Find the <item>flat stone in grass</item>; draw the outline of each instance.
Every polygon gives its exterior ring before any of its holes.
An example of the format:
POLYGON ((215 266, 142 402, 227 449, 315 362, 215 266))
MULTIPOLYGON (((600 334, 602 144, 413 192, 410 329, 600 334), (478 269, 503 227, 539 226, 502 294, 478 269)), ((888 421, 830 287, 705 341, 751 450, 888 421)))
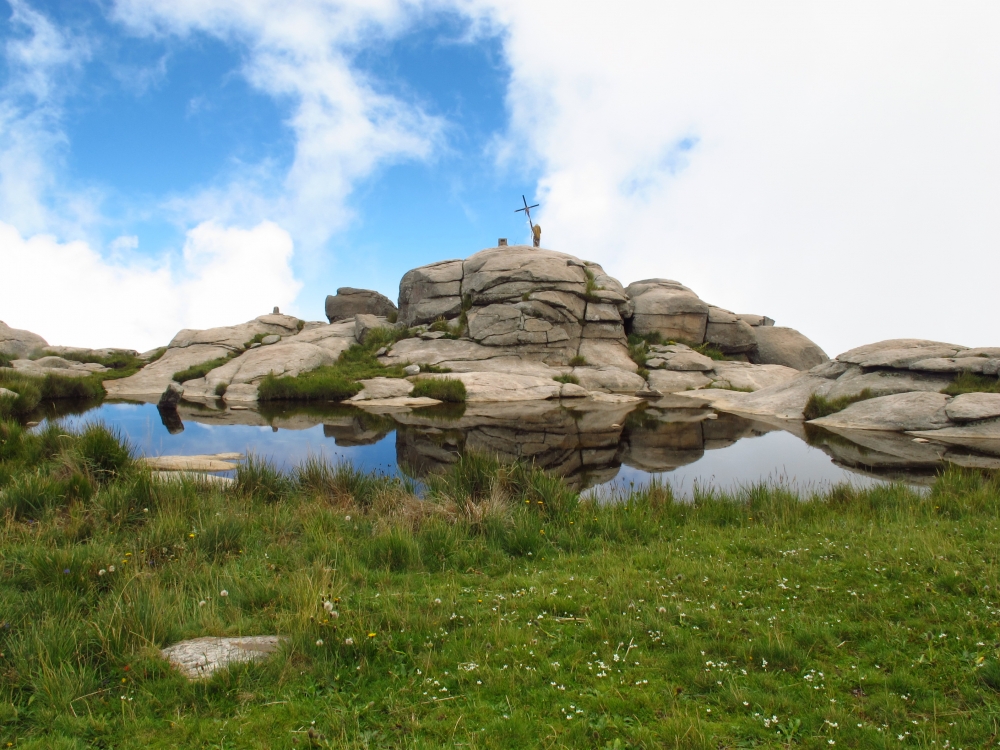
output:
POLYGON ((231 461, 243 459, 243 455, 238 453, 225 453, 221 454, 181 456, 177 455, 171 455, 155 457, 144 457, 138 460, 152 470, 163 471, 219 472, 235 470, 238 466, 231 461))
POLYGON ((161 654, 165 658, 184 675, 192 680, 207 679, 217 670, 227 668, 230 664, 263 661, 273 654, 287 638, 273 635, 243 637, 203 637, 180 642, 162 650, 161 654))

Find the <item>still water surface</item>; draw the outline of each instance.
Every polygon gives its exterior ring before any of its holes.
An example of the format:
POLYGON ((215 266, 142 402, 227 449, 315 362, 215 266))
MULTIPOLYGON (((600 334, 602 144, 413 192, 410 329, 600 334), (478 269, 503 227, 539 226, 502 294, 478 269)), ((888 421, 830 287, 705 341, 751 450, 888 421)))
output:
POLYGON ((150 456, 252 452, 288 469, 310 456, 350 462, 363 469, 394 473, 401 470, 417 479, 445 468, 467 449, 527 460, 563 477, 576 488, 605 495, 655 479, 671 485, 680 496, 690 497, 694 489, 731 491, 762 482, 781 484, 805 493, 845 482, 867 487, 887 480, 927 485, 942 462, 902 460, 890 446, 887 453, 837 436, 806 434, 800 424, 781 427, 688 405, 684 400, 653 405, 539 402, 485 405, 376 414, 345 406, 235 411, 182 404, 179 412, 162 416, 154 404, 107 403, 76 413, 49 416, 72 428, 98 420, 119 430, 141 454, 150 456))

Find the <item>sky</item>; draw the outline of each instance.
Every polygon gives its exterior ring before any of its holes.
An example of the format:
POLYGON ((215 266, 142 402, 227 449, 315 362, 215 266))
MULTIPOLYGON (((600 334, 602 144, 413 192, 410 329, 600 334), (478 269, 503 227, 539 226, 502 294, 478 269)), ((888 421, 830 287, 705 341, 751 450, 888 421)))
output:
POLYGON ((372 288, 396 299, 400 277, 412 267, 467 256, 504 238, 527 243, 530 229, 515 209, 526 195, 543 230, 543 246, 600 263, 624 284, 654 276, 679 280, 708 302, 739 313, 765 314, 808 335, 830 354, 886 338, 926 338, 973 346, 1000 345, 996 290, 1000 261, 1000 3, 744 1, 582 3, 499 0, 0 0, 0 321, 39 333, 52 344, 149 349, 166 343, 178 329, 235 324, 279 308, 308 320, 322 320, 324 297, 342 286, 372 288))

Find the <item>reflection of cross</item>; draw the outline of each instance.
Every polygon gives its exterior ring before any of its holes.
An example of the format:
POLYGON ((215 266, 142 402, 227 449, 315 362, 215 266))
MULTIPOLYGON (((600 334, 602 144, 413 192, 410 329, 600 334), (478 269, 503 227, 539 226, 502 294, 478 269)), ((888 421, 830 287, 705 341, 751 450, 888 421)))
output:
POLYGON ((524 207, 515 211, 516 212, 525 212, 527 218, 533 231, 534 227, 530 214, 530 209, 538 207, 541 204, 536 204, 529 206, 526 202, 525 196, 522 195, 522 200, 524 204, 524 207))

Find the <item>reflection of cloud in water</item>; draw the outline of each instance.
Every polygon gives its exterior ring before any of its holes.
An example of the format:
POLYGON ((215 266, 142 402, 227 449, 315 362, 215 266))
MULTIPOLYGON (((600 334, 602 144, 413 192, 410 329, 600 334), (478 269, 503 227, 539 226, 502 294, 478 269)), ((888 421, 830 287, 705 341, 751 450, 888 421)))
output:
POLYGON ((871 486, 883 482, 836 466, 828 455, 787 432, 773 431, 759 436, 743 438, 725 448, 705 451, 701 458, 692 463, 665 473, 645 471, 623 465, 618 477, 608 485, 594 489, 599 494, 605 494, 614 488, 640 487, 655 479, 671 486, 679 497, 690 497, 696 487, 703 490, 733 491, 753 484, 766 483, 785 486, 803 493, 827 489, 834 484, 848 482, 860 487, 871 486))

